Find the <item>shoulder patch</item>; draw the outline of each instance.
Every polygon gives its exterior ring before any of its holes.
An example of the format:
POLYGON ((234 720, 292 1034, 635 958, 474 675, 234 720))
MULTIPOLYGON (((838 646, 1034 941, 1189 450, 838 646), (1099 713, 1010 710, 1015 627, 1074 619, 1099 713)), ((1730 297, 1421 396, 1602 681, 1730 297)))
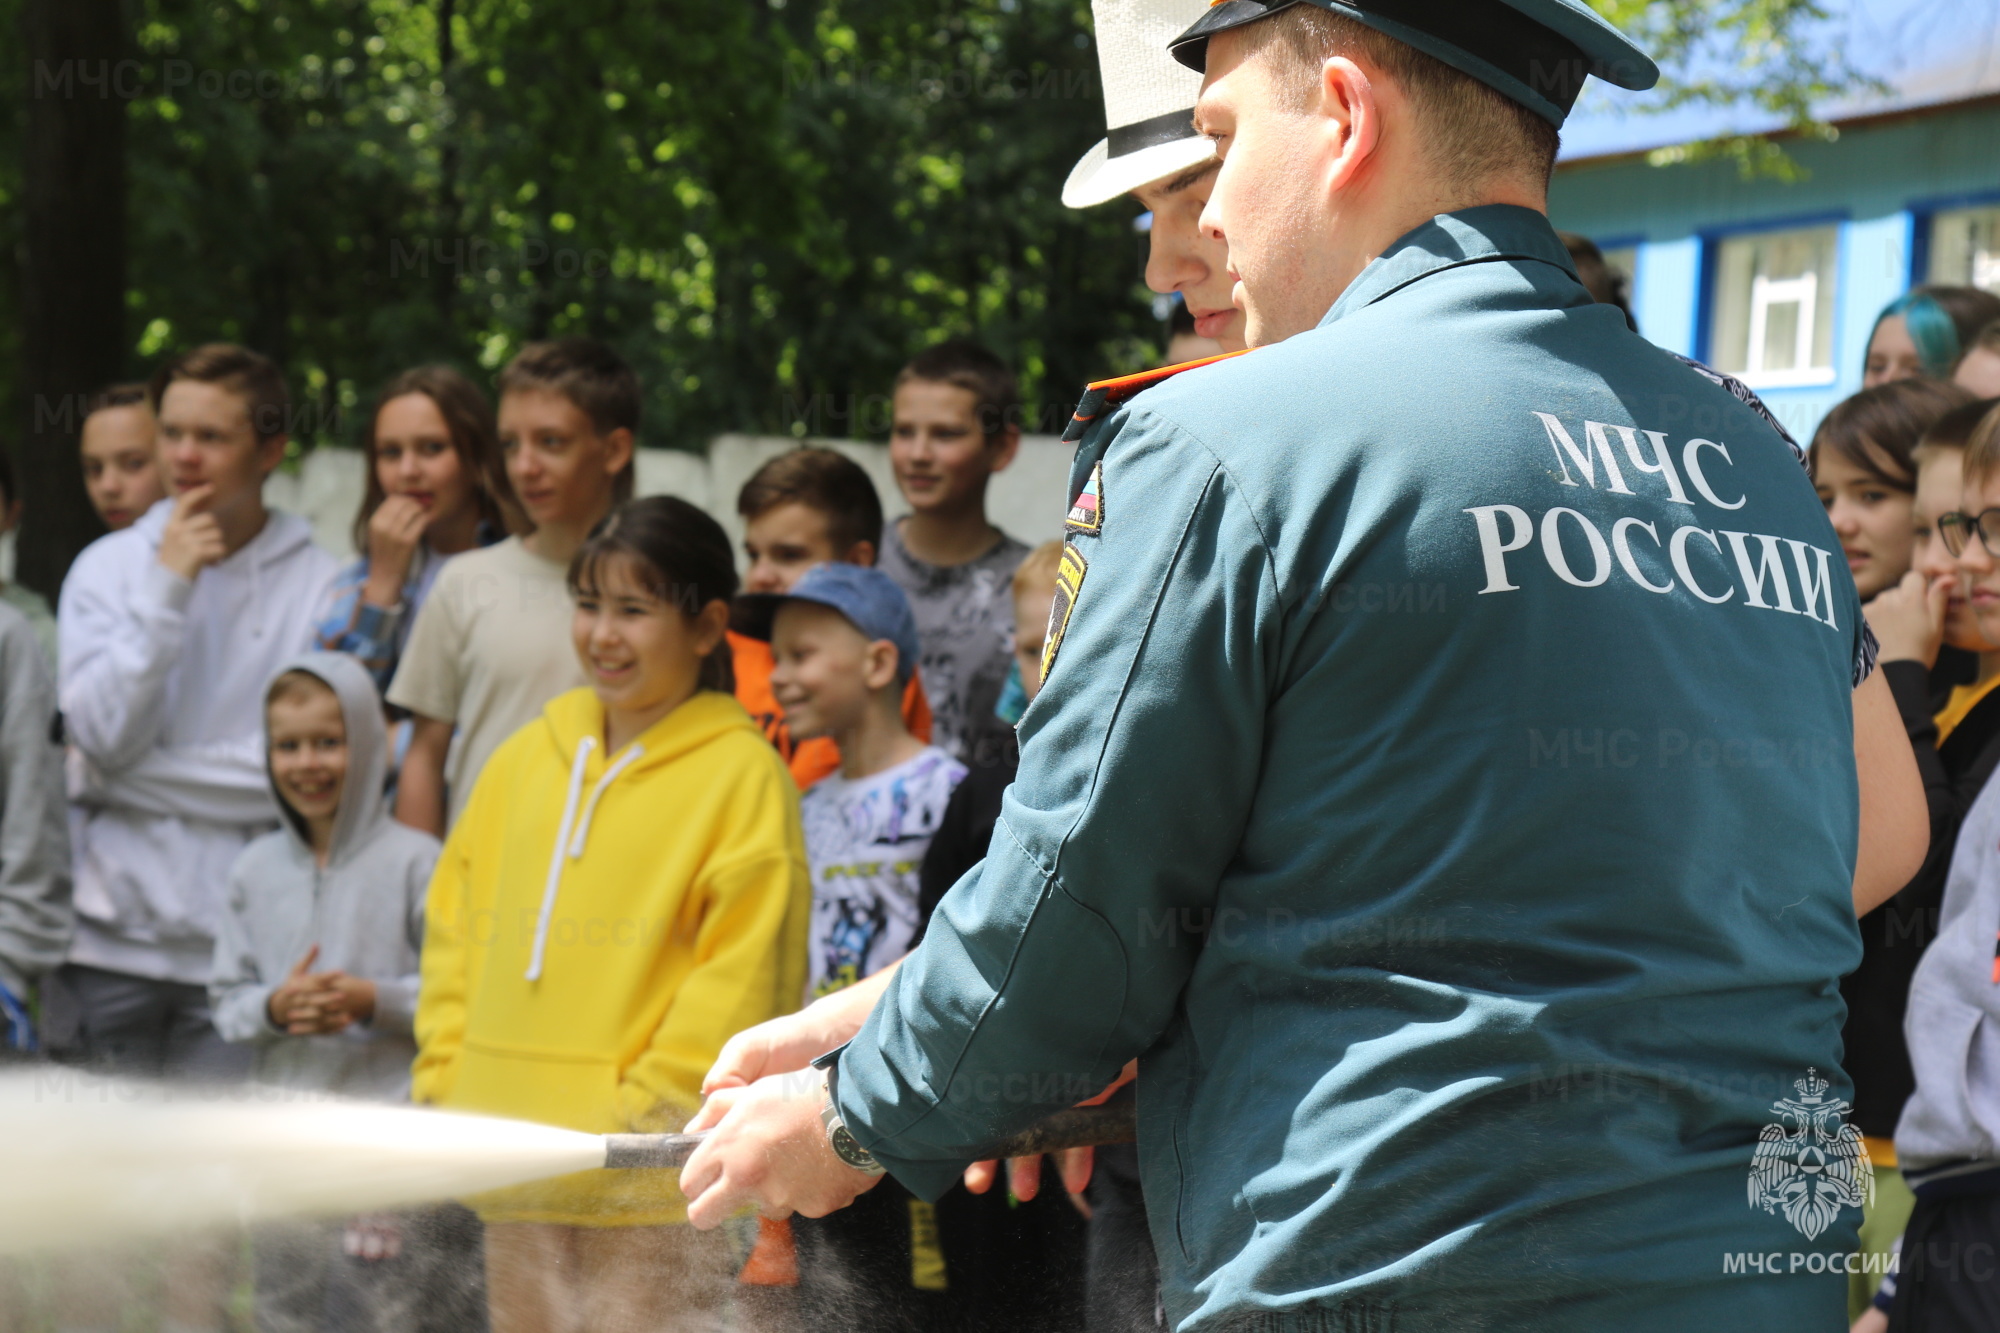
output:
POLYGON ((1088 384, 1063 437, 1066 442, 1077 442, 1091 424, 1111 408, 1137 394, 1182 372, 1242 355, 1251 349, 1241 350, 1088 384))
POLYGON ((1053 666, 1087 571, 1087 562, 1075 544, 1066 543, 1061 554, 1057 573, 1055 593, 1041 658, 1041 676, 1045 683, 1053 666))
POLYGON ((1103 497, 1103 466, 1100 460, 1093 465, 1090 475, 1068 512, 1065 522, 1065 532, 1094 535, 1101 532, 1104 520, 1103 497))

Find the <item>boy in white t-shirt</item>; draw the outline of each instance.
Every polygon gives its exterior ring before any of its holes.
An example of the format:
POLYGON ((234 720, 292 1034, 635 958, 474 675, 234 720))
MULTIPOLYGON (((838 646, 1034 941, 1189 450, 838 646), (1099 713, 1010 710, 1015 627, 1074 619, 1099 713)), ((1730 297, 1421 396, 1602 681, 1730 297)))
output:
POLYGON ((919 868, 952 791, 967 770, 960 762, 911 735, 901 715, 901 696, 919 655, 915 621, 905 594, 886 574, 869 567, 832 563, 812 567, 787 594, 745 598, 752 634, 771 640, 774 660, 770 686, 794 738, 829 737, 840 746, 841 768, 806 791, 801 804, 813 890, 808 991, 814 997, 851 984, 907 953, 918 926, 919 868))

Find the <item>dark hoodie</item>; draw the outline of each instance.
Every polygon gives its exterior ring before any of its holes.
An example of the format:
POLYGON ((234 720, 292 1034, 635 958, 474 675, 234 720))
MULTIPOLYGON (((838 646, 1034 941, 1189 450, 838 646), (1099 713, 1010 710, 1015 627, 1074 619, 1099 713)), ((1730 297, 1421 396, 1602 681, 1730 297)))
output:
POLYGON ((304 671, 324 681, 339 698, 347 735, 348 764, 326 867, 317 865, 302 821, 272 788, 282 827, 251 842, 234 863, 219 931, 210 991, 217 1029, 227 1040, 258 1043, 255 1070, 257 1081, 383 1100, 405 1100, 416 1047, 410 1031, 416 1001, 425 891, 441 846, 433 837, 391 821, 382 800, 388 745, 381 707, 371 678, 357 660, 340 653, 308 653, 279 669, 304 671), (321 949, 314 970, 338 969, 377 984, 376 1011, 371 1021, 332 1035, 291 1037, 270 1026, 268 996, 314 943, 321 949))

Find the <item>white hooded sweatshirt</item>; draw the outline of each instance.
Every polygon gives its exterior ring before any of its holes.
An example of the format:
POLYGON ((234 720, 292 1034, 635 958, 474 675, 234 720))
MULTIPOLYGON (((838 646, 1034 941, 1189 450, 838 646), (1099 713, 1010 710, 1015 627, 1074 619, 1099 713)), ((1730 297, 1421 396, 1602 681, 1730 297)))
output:
POLYGON ((339 699, 347 738, 347 766, 325 866, 317 864, 302 822, 272 787, 269 798, 282 826, 248 844, 231 872, 209 986, 216 1028, 226 1040, 257 1043, 253 1077, 260 1083, 381 1100, 406 1101, 417 1047, 412 1035, 427 887, 441 848, 436 838, 390 820, 383 799, 389 744, 376 685, 358 660, 344 654, 316 652, 295 659, 286 666, 323 680, 339 699), (268 1005, 273 990, 314 944, 320 948, 314 971, 338 970, 376 984, 376 1008, 370 1023, 354 1024, 337 1034, 292 1037, 271 1026, 268 1005))
POLYGON ((131 975, 201 985, 209 980, 216 928, 230 866, 245 844, 274 821, 264 766, 263 688, 283 663, 311 646, 315 612, 339 564, 314 543, 305 520, 273 510, 256 538, 189 582, 160 564, 158 550, 174 501, 156 503, 134 526, 96 541, 76 559, 59 600, 60 704, 77 761, 71 764, 71 799, 77 803, 75 863, 77 928, 69 961, 131 975))

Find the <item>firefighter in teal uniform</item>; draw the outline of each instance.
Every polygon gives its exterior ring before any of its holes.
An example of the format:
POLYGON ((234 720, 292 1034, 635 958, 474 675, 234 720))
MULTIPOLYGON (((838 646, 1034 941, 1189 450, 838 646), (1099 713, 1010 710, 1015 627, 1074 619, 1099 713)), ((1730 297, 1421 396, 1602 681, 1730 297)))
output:
MULTIPOLYGON (((1857 838, 1864 808, 1900 816, 1922 803, 1838 542, 1790 449, 1756 412, 1592 303, 1542 211, 1476 198, 1386 240, 1312 326, 1259 338, 1257 253, 1234 229, 1228 139, 1215 198, 1251 304, 1251 352, 1176 372, 1093 386, 1076 413, 1065 552, 1039 696, 1021 721, 1022 763, 985 862, 947 895, 927 935, 853 1041, 827 1062, 829 1093, 732 1092, 716 1136, 684 1173, 698 1225, 749 1199, 776 1211, 833 1207, 883 1166, 922 1196, 941 1194, 978 1149, 1100 1086, 1138 1055, 1141 1158, 1170 1325, 1183 1330, 1818 1329, 1838 1327, 1865 1174, 1840 1121, 1840 976, 1859 957, 1855 907, 1901 883, 1908 833, 1857 838), (809 1101, 828 1129, 814 1155, 792 1145, 809 1101), (1818 1108, 1802 1139, 1780 1104, 1818 1108)), ((1528 76, 1564 62, 1643 88, 1654 69, 1624 38, 1572 0, 1313 2, 1458 68, 1557 124, 1577 91, 1528 76)), ((1226 0, 1190 31, 1177 52, 1198 63, 1211 41, 1248 69, 1242 33, 1289 1, 1226 0)))

